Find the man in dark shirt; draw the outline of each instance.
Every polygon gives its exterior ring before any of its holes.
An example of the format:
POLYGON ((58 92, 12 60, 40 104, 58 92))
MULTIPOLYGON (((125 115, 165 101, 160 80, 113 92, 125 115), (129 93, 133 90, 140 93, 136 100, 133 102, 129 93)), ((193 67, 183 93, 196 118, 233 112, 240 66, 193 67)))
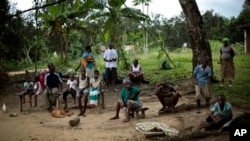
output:
POLYGON ((48 66, 49 71, 45 76, 44 85, 46 86, 45 93, 44 91, 45 95, 46 103, 48 111, 51 112, 53 110, 52 106, 56 106, 56 98, 58 95, 59 89, 62 90, 62 80, 59 73, 57 72, 55 72, 55 67, 53 63, 52 63, 48 64, 48 66))
POLYGON ((176 112, 175 106, 178 102, 180 96, 181 98, 181 92, 176 91, 173 87, 168 84, 167 80, 168 79, 164 77, 160 80, 162 81, 156 85, 156 90, 155 94, 158 98, 161 104, 162 104, 162 108, 158 111, 161 112, 165 112, 166 108, 166 106, 169 107, 171 107, 174 112, 176 112))

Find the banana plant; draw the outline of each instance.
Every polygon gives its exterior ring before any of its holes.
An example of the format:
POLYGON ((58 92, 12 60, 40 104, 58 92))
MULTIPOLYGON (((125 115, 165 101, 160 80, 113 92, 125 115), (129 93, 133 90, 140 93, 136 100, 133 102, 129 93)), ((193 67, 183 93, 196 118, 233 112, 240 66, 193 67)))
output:
POLYGON ((126 69, 129 67, 129 62, 126 61, 129 59, 127 59, 122 47, 122 41, 121 36, 125 31, 128 26, 126 20, 135 20, 138 22, 149 20, 149 17, 141 12, 140 10, 132 8, 127 7, 125 4, 126 0, 108 0, 106 4, 104 6, 106 10, 104 12, 100 13, 93 14, 91 17, 93 19, 104 18, 106 19, 104 25, 103 33, 105 42, 110 42, 116 46, 126 69))
MULTIPOLYGON (((88 34, 88 37, 94 37, 95 33, 89 26, 87 17, 89 13, 90 9, 95 9, 100 8, 100 5, 94 0, 86 0, 83 2, 80 0, 76 0, 72 1, 66 1, 56 5, 49 6, 44 13, 40 13, 38 16, 44 20, 44 27, 49 28, 49 32, 48 35, 51 36, 55 35, 55 34, 59 33, 60 41, 60 54, 61 60, 62 58, 65 63, 67 60, 68 40, 70 31, 74 29, 81 30, 85 33, 88 34)), ((52 0, 46 0, 47 4, 52 2, 52 0)))

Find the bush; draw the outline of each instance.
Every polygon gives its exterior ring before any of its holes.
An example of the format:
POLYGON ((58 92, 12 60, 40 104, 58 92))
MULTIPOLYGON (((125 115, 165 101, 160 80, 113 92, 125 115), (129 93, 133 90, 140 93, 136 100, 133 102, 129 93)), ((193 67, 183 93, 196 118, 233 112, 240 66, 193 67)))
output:
MULTIPOLYGON (((5 70, 0 66, 0 88, 1 90, 5 89, 9 81, 9 77, 5 70)), ((1 95, 3 91, 0 91, 0 95, 1 95)))

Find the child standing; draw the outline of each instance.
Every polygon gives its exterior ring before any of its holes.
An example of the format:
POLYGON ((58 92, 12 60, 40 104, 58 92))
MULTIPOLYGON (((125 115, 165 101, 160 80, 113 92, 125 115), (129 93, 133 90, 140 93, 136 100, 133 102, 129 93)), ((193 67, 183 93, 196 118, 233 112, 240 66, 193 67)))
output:
POLYGON ((87 107, 88 97, 88 87, 89 87, 86 75, 86 70, 84 69, 81 70, 81 75, 80 75, 78 80, 79 88, 77 95, 78 99, 78 103, 80 111, 81 112, 77 115, 80 116, 84 115, 85 112, 87 107), (83 95, 84 97, 84 107, 82 107, 81 99, 83 95))

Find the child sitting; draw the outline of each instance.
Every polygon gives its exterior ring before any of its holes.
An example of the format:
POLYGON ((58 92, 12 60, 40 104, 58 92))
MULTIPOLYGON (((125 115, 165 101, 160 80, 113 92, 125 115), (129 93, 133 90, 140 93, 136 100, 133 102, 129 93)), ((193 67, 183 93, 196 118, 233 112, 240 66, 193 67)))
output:
POLYGON ((67 82, 67 85, 70 87, 64 91, 63 96, 63 103, 65 103, 65 107, 63 108, 67 109, 68 108, 67 103, 67 98, 68 94, 71 94, 74 101, 74 104, 76 104, 76 92, 77 80, 74 79, 76 78, 72 75, 70 75, 70 77, 67 82))
POLYGON ((34 84, 31 80, 31 76, 26 76, 26 80, 23 85, 24 87, 24 92, 23 90, 20 94, 20 98, 22 99, 22 103, 25 103, 25 95, 27 95, 28 93, 29 97, 29 101, 31 101, 31 97, 33 93, 34 95, 33 86, 34 84))
POLYGON ((79 89, 77 93, 78 101, 79 108, 80 110, 80 114, 79 112, 78 116, 83 116, 86 110, 88 101, 88 92, 89 94, 88 89, 88 83, 86 75, 86 73, 85 69, 80 70, 82 71, 80 77, 79 75, 78 81, 79 89), (81 99, 83 95, 84 97, 84 107, 82 107, 82 104, 81 99))
POLYGON ((220 132, 222 130, 224 125, 232 120, 233 115, 232 110, 232 105, 228 102, 226 100, 225 96, 222 94, 217 97, 217 101, 213 106, 211 109, 209 116, 206 119, 207 123, 212 123, 209 127, 205 128, 208 130, 217 129, 219 129, 220 132))
POLYGON ((99 95, 101 92, 101 83, 102 77, 100 75, 98 70, 95 70, 94 73, 94 77, 90 79, 90 108, 96 107, 98 102, 99 95))
POLYGON ((42 91, 42 86, 41 85, 39 76, 35 76, 35 80, 34 89, 35 96, 34 97, 35 103, 34 107, 37 107, 37 96, 41 94, 43 90, 42 91))

